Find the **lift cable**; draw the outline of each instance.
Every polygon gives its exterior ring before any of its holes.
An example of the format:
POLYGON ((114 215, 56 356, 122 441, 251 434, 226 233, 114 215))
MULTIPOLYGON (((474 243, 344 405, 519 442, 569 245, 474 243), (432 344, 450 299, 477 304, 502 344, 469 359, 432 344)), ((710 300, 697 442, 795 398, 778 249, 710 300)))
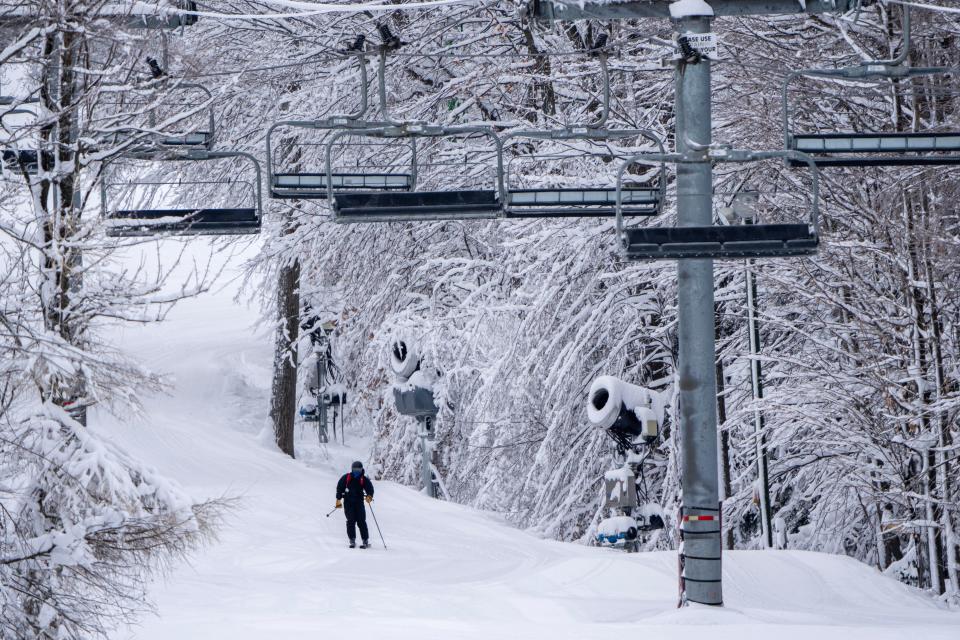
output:
POLYGON ((954 7, 947 7, 907 1, 905 0, 882 0, 886 4, 895 4, 934 12, 954 14, 960 14, 960 8, 954 7))

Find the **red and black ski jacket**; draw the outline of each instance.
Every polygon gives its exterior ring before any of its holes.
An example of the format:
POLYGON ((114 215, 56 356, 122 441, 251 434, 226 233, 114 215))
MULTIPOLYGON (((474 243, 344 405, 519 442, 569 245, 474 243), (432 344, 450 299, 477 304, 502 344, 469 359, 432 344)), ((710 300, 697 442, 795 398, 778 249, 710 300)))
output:
POLYGON ((358 478, 353 477, 352 473, 348 473, 341 477, 337 485, 336 492, 336 500, 343 500, 348 504, 360 506, 363 502, 364 494, 371 496, 375 495, 372 481, 362 473, 358 478))

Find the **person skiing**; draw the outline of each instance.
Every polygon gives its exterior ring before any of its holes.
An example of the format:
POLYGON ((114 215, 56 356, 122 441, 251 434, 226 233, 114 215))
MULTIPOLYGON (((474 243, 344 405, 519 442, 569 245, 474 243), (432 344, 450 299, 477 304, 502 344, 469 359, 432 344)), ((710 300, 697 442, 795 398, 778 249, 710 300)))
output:
POLYGON ((349 547, 353 549, 356 545, 356 528, 359 528, 362 542, 361 548, 369 548, 369 534, 366 522, 365 501, 368 505, 373 501, 374 489, 372 481, 365 476, 362 462, 356 461, 352 463, 351 471, 337 481, 335 508, 343 508, 346 516, 346 527, 349 540, 349 547))

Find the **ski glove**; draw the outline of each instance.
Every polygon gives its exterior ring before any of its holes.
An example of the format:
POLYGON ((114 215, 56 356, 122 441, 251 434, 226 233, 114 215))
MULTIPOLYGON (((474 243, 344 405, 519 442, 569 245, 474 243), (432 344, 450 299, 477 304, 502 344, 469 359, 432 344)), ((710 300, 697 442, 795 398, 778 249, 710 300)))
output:
POLYGON ((366 504, 371 504, 373 500, 373 496, 369 495, 365 496, 365 498, 366 504))
POLYGON ((336 500, 335 508, 338 509, 342 508, 342 501, 340 500, 336 500))

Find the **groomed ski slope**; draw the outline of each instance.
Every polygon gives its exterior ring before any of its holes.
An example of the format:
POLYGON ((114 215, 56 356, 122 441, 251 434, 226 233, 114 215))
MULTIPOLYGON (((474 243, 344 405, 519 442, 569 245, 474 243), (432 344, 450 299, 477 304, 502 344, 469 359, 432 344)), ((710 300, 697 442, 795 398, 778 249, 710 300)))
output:
MULTIPOLYGON (((383 481, 377 484, 375 507, 389 550, 385 551, 373 528, 374 550, 347 549, 341 511, 324 518, 333 505, 333 485, 355 456, 366 460, 365 444, 348 431, 348 447, 306 445, 302 460, 293 461, 278 453, 263 436, 269 391, 271 337, 254 328, 257 312, 233 301, 238 283, 222 281, 222 289, 180 305, 165 324, 125 329, 121 341, 146 365, 172 375, 172 395, 146 399, 149 419, 131 424, 98 413, 94 427, 176 480, 198 497, 237 496, 241 500, 224 524, 219 540, 153 586, 158 616, 147 616, 138 627, 116 630, 116 640, 249 640, 346 638, 387 640, 534 639, 680 638, 808 640, 960 639, 960 614, 939 609, 928 598, 851 559, 805 552, 735 552, 725 554, 725 609, 694 607, 676 610, 676 553, 630 554, 538 539, 504 524, 496 516, 425 498, 410 488, 383 481)), ((201 240, 188 249, 200 258, 210 250, 201 240)))

